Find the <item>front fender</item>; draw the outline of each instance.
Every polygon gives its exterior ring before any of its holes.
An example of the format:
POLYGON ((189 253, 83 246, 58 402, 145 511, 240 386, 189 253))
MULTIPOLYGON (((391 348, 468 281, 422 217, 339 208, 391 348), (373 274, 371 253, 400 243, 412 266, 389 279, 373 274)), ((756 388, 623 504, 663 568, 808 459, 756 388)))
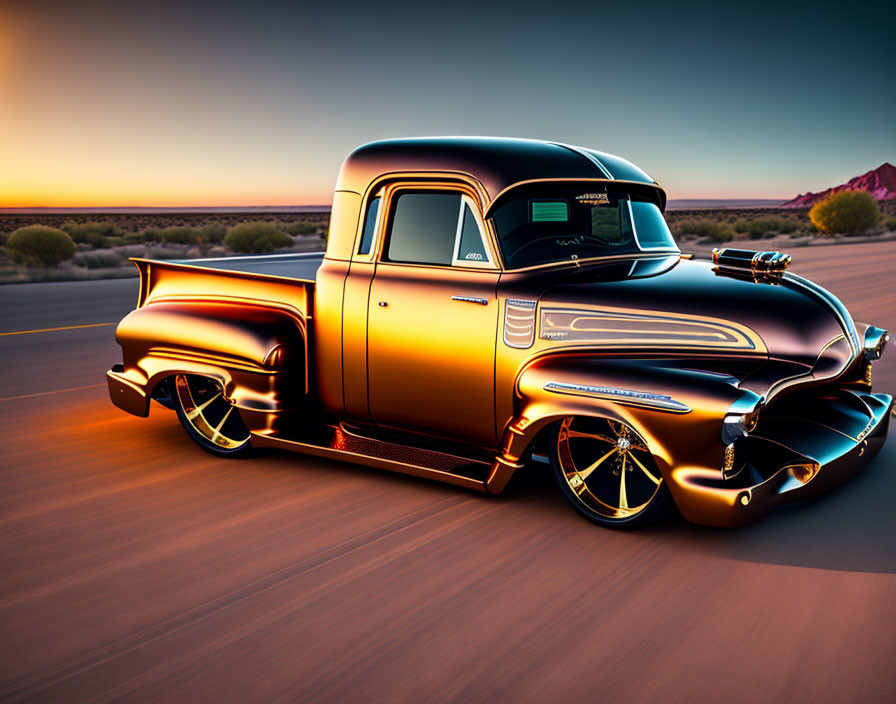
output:
POLYGON ((745 394, 734 385, 735 378, 723 374, 673 366, 660 360, 610 360, 598 357, 563 357, 537 360, 522 370, 515 385, 514 418, 506 429, 502 449, 504 471, 495 471, 490 479, 489 491, 500 491, 539 431, 555 421, 573 415, 603 417, 625 422, 636 430, 646 441, 676 501, 686 491, 676 484, 673 468, 684 465, 720 469, 725 447, 721 440, 723 420, 730 406, 745 394))

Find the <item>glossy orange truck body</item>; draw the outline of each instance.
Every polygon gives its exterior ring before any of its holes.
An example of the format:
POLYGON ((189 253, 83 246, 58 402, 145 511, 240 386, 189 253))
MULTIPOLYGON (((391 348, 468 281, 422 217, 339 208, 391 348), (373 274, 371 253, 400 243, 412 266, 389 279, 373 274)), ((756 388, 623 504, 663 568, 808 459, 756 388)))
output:
MULTIPOLYGON (((108 373, 111 398, 121 409, 146 417, 152 397, 180 409, 202 419, 180 379, 203 378, 238 415, 248 432, 247 445, 288 449, 428 477, 476 490, 499 494, 515 472, 534 459, 550 456, 569 498, 611 525, 635 516, 661 488, 689 521, 727 527, 755 520, 776 505, 826 491, 865 465, 884 443, 893 398, 871 392, 871 365, 884 349, 887 331, 854 322, 840 302, 823 288, 787 272, 785 255, 722 250, 711 263, 688 259, 662 234, 665 193, 649 176, 620 158, 589 150, 537 141, 447 138, 373 143, 354 152, 344 163, 336 186, 327 249, 314 281, 137 259, 141 277, 138 306, 116 330, 124 361, 108 373), (418 243, 431 241, 422 216, 459 207, 453 254, 427 262, 418 243), (611 443, 591 461, 577 458, 583 441, 611 443), (636 483, 646 486, 644 503, 633 506, 636 483)), ((207 439, 219 443, 209 419, 207 439)))

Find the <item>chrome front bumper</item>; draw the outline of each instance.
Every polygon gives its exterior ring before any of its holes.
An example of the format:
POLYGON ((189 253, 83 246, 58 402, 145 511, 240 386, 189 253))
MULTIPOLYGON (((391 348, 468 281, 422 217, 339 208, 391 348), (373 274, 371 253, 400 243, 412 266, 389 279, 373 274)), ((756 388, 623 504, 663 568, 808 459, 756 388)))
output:
POLYGON ((778 505, 818 496, 843 483, 871 461, 885 442, 894 401, 890 395, 852 389, 841 389, 829 396, 814 396, 808 393, 794 394, 785 401, 773 404, 764 410, 757 426, 748 436, 739 438, 733 442, 737 472, 726 480, 720 474, 686 467, 673 470, 672 480, 679 492, 673 491, 682 514, 689 520, 711 526, 739 526, 755 521, 778 505))

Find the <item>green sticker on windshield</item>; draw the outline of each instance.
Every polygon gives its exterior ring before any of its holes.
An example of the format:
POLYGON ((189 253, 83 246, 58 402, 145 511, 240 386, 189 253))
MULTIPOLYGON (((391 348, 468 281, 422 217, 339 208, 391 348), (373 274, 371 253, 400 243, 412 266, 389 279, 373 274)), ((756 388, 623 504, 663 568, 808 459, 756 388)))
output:
POLYGON ((564 222, 568 220, 568 205, 566 201, 558 201, 531 201, 531 222, 564 222))

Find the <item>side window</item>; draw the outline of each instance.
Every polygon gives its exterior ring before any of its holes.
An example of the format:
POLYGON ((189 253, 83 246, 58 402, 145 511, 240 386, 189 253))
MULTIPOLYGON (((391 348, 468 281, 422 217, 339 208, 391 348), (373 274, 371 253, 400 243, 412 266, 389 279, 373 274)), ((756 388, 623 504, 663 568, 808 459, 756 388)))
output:
POLYGON ((638 240, 643 249, 658 248, 667 248, 676 249, 677 246, 661 213, 655 204, 647 202, 632 201, 631 203, 638 240))
POLYGON ((381 200, 381 196, 377 196, 370 201, 364 223, 361 242, 358 252, 360 254, 368 254, 371 248, 381 200))
POLYGON ((407 192, 399 195, 395 203, 388 244, 387 259, 396 262, 451 265, 457 232, 461 195, 452 193, 433 193, 407 192))
POLYGON ((464 202, 460 224, 460 233, 458 245, 458 251, 455 259, 462 263, 483 263, 489 260, 476 219, 469 205, 464 202))

